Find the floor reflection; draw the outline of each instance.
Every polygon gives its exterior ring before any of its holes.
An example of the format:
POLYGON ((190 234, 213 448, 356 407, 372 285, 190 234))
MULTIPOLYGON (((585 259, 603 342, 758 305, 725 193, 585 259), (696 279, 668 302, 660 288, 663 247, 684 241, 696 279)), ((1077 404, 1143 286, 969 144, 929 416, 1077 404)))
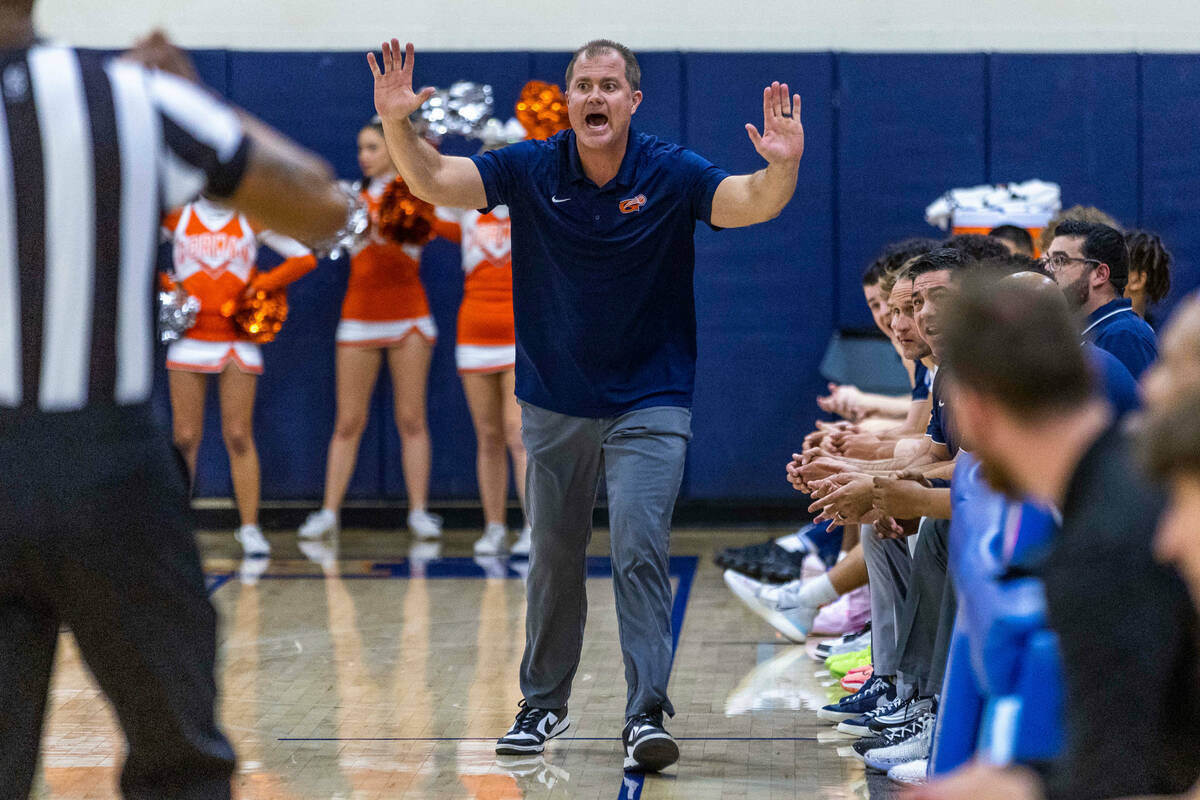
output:
MULTIPOLYGON (((594 798, 709 800, 725 797, 811 797, 823 800, 864 800, 872 789, 858 763, 839 758, 812 710, 828 701, 829 681, 801 647, 777 644, 730 595, 708 559, 712 533, 676 532, 670 569, 676 593, 673 616, 679 641, 669 690, 678 712, 668 728, 681 740, 681 761, 664 776, 628 776, 621 771, 620 727, 626 694, 605 533, 597 532, 587 564, 589 615, 581 660, 571 700, 572 731, 552 742, 543 756, 497 759, 494 739, 510 726, 520 698, 518 670, 524 646, 525 588, 528 560, 471 556, 475 531, 449 531, 445 541, 412 541, 403 534, 347 531, 314 541, 275 536, 272 559, 245 560, 226 534, 202 535, 213 602, 219 612, 221 720, 241 759, 235 783, 239 800, 304 800, 594 798)), ((34 796, 83 800, 112 796, 123 747, 109 712, 72 646, 64 643, 49 711, 42 783, 34 796)))
POLYGON ((816 714, 817 710, 844 694, 831 680, 820 664, 809 657, 804 647, 797 645, 759 645, 761 661, 749 671, 729 694, 725 702, 725 715, 735 716, 758 711, 783 710, 816 714))

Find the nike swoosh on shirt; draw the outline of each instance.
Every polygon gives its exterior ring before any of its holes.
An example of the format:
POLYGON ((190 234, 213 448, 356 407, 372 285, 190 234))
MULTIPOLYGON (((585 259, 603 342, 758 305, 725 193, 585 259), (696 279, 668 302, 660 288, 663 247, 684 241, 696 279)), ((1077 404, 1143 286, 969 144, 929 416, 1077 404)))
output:
POLYGON ((560 198, 555 195, 551 199, 553 203, 558 204, 566 202, 572 198, 560 198))

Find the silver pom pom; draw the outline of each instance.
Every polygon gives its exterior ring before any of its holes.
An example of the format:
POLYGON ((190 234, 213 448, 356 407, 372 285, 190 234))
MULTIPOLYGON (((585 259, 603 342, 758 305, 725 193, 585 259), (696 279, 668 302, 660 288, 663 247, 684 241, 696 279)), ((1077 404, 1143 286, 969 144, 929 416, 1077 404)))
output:
POLYGON ((177 340, 194 325, 200 308, 200 301, 179 288, 173 291, 160 291, 158 320, 160 340, 164 343, 169 343, 177 340))
POLYGON ((440 89, 415 113, 413 122, 422 135, 439 140, 447 134, 471 138, 479 138, 488 119, 492 117, 494 106, 494 97, 491 85, 463 81, 452 84, 448 89, 440 89))

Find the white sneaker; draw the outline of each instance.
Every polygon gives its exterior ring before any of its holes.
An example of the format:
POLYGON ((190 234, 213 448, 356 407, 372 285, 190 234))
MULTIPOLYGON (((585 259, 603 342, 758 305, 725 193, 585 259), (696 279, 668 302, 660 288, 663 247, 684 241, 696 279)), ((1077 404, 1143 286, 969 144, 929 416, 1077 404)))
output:
POLYGON ((483 536, 474 543, 474 554, 480 556, 493 556, 507 553, 507 528, 503 523, 487 523, 483 536))
POLYGON ((517 539, 511 547, 510 553, 515 556, 529 556, 531 549, 531 525, 526 525, 521 531, 517 539))
POLYGON ((409 512, 407 519, 408 528, 416 537, 426 539, 436 539, 441 537, 443 520, 440 516, 430 513, 423 509, 414 509, 409 512))
POLYGON ((240 527, 235 534, 236 540, 242 545, 245 557, 264 558, 270 554, 270 545, 257 524, 248 524, 240 527))
POLYGON ((926 757, 893 767, 887 773, 888 778, 895 783, 903 785, 918 785, 927 783, 929 762, 926 757))
POLYGON ((929 759, 936 718, 934 712, 927 712, 918 719, 907 724, 893 733, 892 744, 867 751, 864 755, 864 760, 868 767, 885 773, 897 766, 921 759, 929 759))
POLYGON ((806 526, 794 532, 777 538, 773 541, 781 547, 790 552, 794 552, 802 550, 808 550, 808 546, 803 537, 803 533, 807 527, 806 526))
POLYGON ((800 601, 801 580, 780 585, 763 583, 731 570, 726 570, 724 578, 727 585, 748 607, 791 641, 804 644, 819 608, 805 604, 800 601))
POLYGON ((872 640, 871 631, 869 630, 856 634, 848 634, 842 640, 836 641, 831 645, 828 652, 830 657, 852 652, 857 652, 871 646, 872 640))
POLYGON ((331 509, 321 508, 320 510, 310 513, 305 521, 298 529, 298 537, 305 539, 317 539, 329 533, 336 533, 339 526, 337 513, 331 509))
POLYGON ((810 580, 825 574, 828 570, 823 560, 818 556, 814 554, 807 554, 802 561, 802 572, 801 576, 802 580, 810 580))

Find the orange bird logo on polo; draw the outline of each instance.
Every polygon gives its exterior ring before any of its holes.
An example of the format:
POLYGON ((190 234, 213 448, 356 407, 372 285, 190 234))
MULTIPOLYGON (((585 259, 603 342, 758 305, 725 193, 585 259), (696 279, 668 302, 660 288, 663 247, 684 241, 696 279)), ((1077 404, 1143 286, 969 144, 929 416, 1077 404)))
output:
POLYGON ((643 195, 639 194, 638 196, 620 201, 619 205, 619 209, 623 214, 627 214, 641 210, 642 206, 647 202, 647 198, 643 195))

